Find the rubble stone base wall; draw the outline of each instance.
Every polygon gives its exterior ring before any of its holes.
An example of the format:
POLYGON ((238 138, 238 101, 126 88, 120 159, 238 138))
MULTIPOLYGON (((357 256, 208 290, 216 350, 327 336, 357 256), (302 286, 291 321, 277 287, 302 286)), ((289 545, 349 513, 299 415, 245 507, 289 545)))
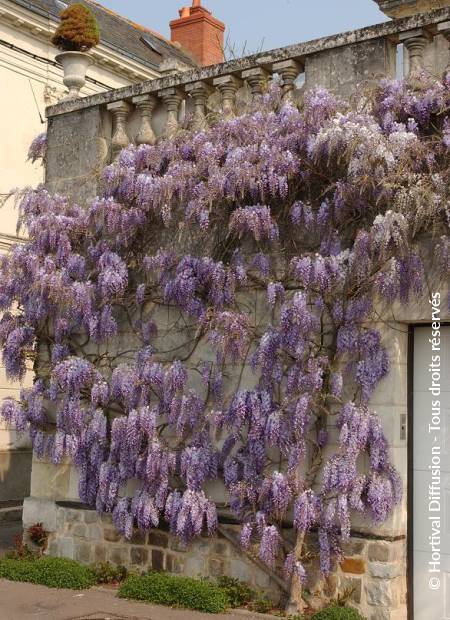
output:
POLYGON ((368 620, 407 620, 406 540, 404 538, 397 540, 387 540, 353 537, 344 545, 344 557, 336 574, 339 584, 339 593, 350 592, 350 601, 356 605, 368 620))
MULTIPOLYGON (((50 556, 71 558, 87 564, 107 561, 143 572, 153 569, 193 577, 207 577, 214 578, 223 575, 231 576, 246 582, 257 591, 263 591, 275 602, 280 601, 280 590, 276 583, 228 540, 221 536, 212 538, 202 537, 185 549, 178 539, 165 530, 153 530, 145 534, 136 529, 130 541, 125 540, 116 530, 109 515, 100 515, 92 509, 69 507, 47 500, 27 498, 24 505, 24 527, 34 524, 38 515, 49 535, 47 551, 50 556)), ((231 534, 237 536, 239 527, 226 525, 231 534)))
MULTIPOLYGON (((154 569, 194 577, 206 577, 213 578, 225 575, 247 582, 256 591, 263 592, 276 602, 283 600, 283 594, 275 580, 262 570, 235 545, 223 536, 199 539, 186 548, 166 530, 153 530, 145 534, 136 530, 130 541, 125 540, 116 530, 109 515, 99 515, 93 510, 70 503, 32 498, 27 498, 24 504, 23 518, 25 528, 35 523, 38 515, 49 535, 47 553, 52 556, 70 558, 89 564, 106 561, 142 572, 154 569)), ((359 609, 368 620, 406 620, 406 541, 402 539, 393 541, 354 536, 345 544, 343 560, 325 581, 320 574, 316 559, 308 570, 309 578, 307 589, 311 595, 310 602, 313 607, 321 608, 325 601, 348 595, 350 603, 359 609)), ((237 539, 239 526, 225 525, 226 530, 237 539)), ((316 545, 312 540, 310 544, 311 549, 316 545)))

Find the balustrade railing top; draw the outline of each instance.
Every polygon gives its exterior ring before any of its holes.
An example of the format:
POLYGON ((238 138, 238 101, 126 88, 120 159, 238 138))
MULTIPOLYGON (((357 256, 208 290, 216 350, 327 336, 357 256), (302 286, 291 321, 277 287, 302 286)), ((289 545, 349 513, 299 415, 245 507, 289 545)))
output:
MULTIPOLYGON (((87 117, 96 118, 95 133, 86 128, 88 140, 99 138, 104 146, 96 155, 95 169, 114 158, 128 144, 154 144, 159 138, 175 136, 183 120, 195 130, 204 129, 211 118, 234 116, 238 95, 248 100, 260 96, 266 84, 276 75, 280 77, 285 99, 301 97, 303 92, 316 87, 328 88, 345 98, 360 88, 360 84, 386 77, 400 76, 399 68, 407 75, 414 75, 425 68, 438 76, 449 66, 450 7, 373 26, 249 56, 216 65, 176 73, 149 81, 79 99, 64 101, 46 110, 49 121, 49 153, 55 153, 63 147, 56 136, 65 124, 74 128, 86 125, 87 117), (403 62, 399 62, 399 46, 403 46, 403 62)), ((47 168, 47 183, 53 177, 47 168)), ((89 168, 86 172, 89 179, 92 172, 89 168)), ((55 174, 59 175, 55 164, 55 174)))
POLYGON ((222 63, 170 75, 79 99, 67 101, 48 107, 46 111, 47 117, 54 116, 99 105, 104 105, 123 100, 131 101, 134 97, 151 94, 161 97, 171 89, 181 89, 186 93, 185 86, 197 83, 205 83, 228 92, 233 83, 231 76, 245 79, 250 85, 258 83, 258 76, 263 77, 261 70, 280 73, 283 79, 289 79, 293 74, 294 65, 285 62, 296 61, 300 72, 304 67, 307 58, 318 53, 379 39, 390 41, 394 45, 408 40, 408 35, 417 39, 418 36, 432 37, 440 32, 447 33, 450 29, 450 23, 444 28, 438 29, 439 24, 450 21, 450 7, 442 9, 347 32, 248 56, 222 63))

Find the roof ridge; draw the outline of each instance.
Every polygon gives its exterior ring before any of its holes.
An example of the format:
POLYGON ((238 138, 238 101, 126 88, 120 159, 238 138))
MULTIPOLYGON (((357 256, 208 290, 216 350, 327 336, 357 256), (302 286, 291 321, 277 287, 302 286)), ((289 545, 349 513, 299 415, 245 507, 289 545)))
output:
POLYGON ((149 33, 175 48, 175 49, 180 50, 180 47, 173 42, 162 35, 158 32, 154 30, 127 18, 113 10, 94 0, 85 0, 86 3, 92 4, 127 23, 138 30, 149 33))

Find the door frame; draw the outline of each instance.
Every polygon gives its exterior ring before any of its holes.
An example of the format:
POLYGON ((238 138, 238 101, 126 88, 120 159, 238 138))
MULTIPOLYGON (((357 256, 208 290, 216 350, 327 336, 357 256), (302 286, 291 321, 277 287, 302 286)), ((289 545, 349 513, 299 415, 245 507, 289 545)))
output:
POLYGON ((413 535, 414 515, 414 495, 413 462, 414 456, 414 398, 413 394, 414 386, 414 352, 415 330, 419 325, 408 324, 407 370, 407 559, 406 563, 407 575, 407 616, 409 620, 414 620, 414 552, 413 543, 414 539, 413 535))
MULTIPOLYGON (((407 368, 407 482, 407 558, 406 562, 407 574, 407 614, 408 620, 415 620, 414 611, 414 540, 413 534, 414 518, 414 480, 413 476, 414 454, 414 398, 413 394, 414 388, 414 342, 415 330, 418 328, 432 328, 432 322, 426 323, 418 323, 408 324, 407 368)), ((444 320, 441 324, 441 328, 446 328, 450 327, 450 323, 444 320)))

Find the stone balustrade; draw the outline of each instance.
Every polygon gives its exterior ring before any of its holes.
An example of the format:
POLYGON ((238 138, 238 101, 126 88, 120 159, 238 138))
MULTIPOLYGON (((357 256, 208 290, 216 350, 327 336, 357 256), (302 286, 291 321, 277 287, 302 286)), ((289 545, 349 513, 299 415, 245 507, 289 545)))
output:
MULTIPOLYGON (((160 138, 174 136, 182 123, 190 119, 190 127, 200 131, 206 126, 210 117, 232 118, 238 96, 251 100, 260 96, 275 75, 281 81, 285 100, 300 98, 305 91, 317 87, 325 87, 346 98, 363 84, 384 77, 400 77, 401 70, 412 76, 425 69, 439 76, 449 65, 450 7, 434 11, 388 22, 367 28, 273 50, 216 65, 170 74, 160 78, 92 96, 64 102, 48 108, 50 157, 47 169, 47 185, 53 190, 63 191, 66 187, 60 181, 64 178, 75 178, 64 169, 64 146, 60 140, 50 139, 54 131, 58 134, 61 123, 69 127, 92 123, 93 115, 99 115, 94 136, 90 130, 89 140, 96 138, 96 156, 80 163, 79 178, 85 180, 98 174, 98 168, 113 160, 127 144, 153 144, 160 138), (51 149, 56 147, 55 160, 57 167, 52 167, 51 149)), ((92 196, 98 187, 94 181, 85 192, 85 197, 92 196)), ((74 166, 74 153, 71 148, 67 156, 67 167, 74 166)), ((85 148, 79 150, 81 158, 85 148)))

